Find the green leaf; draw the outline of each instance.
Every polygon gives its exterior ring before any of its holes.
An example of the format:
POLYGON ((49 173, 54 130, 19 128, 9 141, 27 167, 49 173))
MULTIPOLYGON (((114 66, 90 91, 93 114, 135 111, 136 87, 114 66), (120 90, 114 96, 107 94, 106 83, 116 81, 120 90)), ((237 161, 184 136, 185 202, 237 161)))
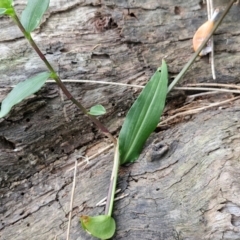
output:
POLYGON ((7 10, 6 8, 0 8, 0 15, 4 14, 7 10))
POLYGON ((12 4, 12 0, 0 0, 0 15, 5 14, 9 15, 15 12, 14 11, 12 4))
POLYGON ((39 24, 41 20, 43 15, 48 8, 50 0, 28 0, 27 6, 26 7, 22 13, 21 18, 21 22, 25 29, 28 33, 32 32, 39 24))
POLYGON ((111 216, 105 215, 100 215, 98 216, 91 217, 89 216, 81 216, 80 219, 83 229, 95 237, 102 239, 108 239, 112 237, 114 235, 116 227, 115 221, 111 216))
POLYGON ((88 113, 91 115, 97 116, 102 115, 106 113, 106 109, 101 105, 96 105, 92 107, 91 107, 90 111, 88 113))
POLYGON ((4 9, 12 8, 12 0, 0 0, 0 8, 6 8, 4 9))
POLYGON ((130 162, 134 162, 139 156, 143 147, 143 146, 147 139, 156 127, 159 121, 165 105, 165 101, 167 93, 168 75, 167 65, 166 65, 165 61, 162 61, 162 65, 154 74, 130 109, 127 115, 119 135, 119 142, 120 160, 121 164, 130 162))
POLYGON ((50 73, 46 72, 42 73, 41 73, 34 77, 26 80, 17 84, 13 89, 2 102, 1 106, 0 117, 1 118, 7 115, 10 111, 13 106, 20 102, 25 98, 31 95, 39 90, 43 85, 50 75, 50 73))

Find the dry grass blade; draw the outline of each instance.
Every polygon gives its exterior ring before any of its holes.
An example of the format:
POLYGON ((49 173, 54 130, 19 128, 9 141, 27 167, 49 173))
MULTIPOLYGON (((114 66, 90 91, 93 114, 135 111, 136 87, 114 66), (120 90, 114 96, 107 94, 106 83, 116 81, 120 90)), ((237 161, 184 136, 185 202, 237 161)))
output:
MULTIPOLYGON (((106 204, 107 197, 104 198, 97 203, 96 206, 102 206, 106 204), (104 203, 104 204, 103 205, 103 203, 104 203)), ((115 195, 120 192, 121 192, 121 189, 119 189, 115 191, 115 195)))
POLYGON ((72 213, 73 205, 74 197, 75 189, 76 181, 77 167, 78 163, 76 159, 75 162, 74 174, 72 188, 71 199, 70 203, 69 218, 67 231, 67 235, 66 240, 70 240, 70 233, 71 223, 72 213))
POLYGON ((210 86, 215 87, 219 88, 217 87, 229 88, 233 88, 240 89, 240 86, 239 86, 235 84, 228 84, 212 83, 197 83, 193 84, 186 84, 186 87, 191 86, 189 87, 204 86, 210 86))
POLYGON ((239 95, 238 97, 236 97, 223 101, 214 103, 207 106, 202 107, 193 109, 178 113, 162 121, 158 124, 158 127, 160 127, 169 122, 169 121, 174 119, 178 117, 183 117, 189 115, 195 114, 200 112, 211 108, 214 107, 220 106, 234 101, 240 99, 239 95))
POLYGON ((226 89, 212 88, 196 87, 177 87, 174 89, 189 91, 211 91, 222 92, 235 93, 240 94, 240 90, 234 90, 226 89))
MULTIPOLYGON (((212 50, 210 54, 210 61, 212 73, 212 76, 215 81, 216 77, 215 69, 214 54, 214 42, 213 35, 210 40, 210 45, 212 50)), ((207 8, 208 16, 208 20, 210 20, 214 11, 213 6, 213 1, 211 0, 207 0, 207 8)))
MULTIPOLYGON (((86 163, 89 163, 89 161, 95 158, 101 154, 112 148, 114 145, 115 144, 109 144, 107 147, 103 148, 97 152, 97 153, 90 156, 91 157, 86 157, 80 156, 86 160, 83 162, 78 163, 77 167, 78 167, 86 163)), ((70 171, 74 169, 76 167, 72 167, 67 170, 68 171, 70 171)))

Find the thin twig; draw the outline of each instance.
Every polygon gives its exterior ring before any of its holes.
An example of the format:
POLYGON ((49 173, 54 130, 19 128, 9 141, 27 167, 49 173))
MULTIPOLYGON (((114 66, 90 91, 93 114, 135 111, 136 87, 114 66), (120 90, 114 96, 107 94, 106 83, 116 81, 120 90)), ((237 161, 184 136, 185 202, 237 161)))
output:
POLYGON ((71 221, 72 215, 73 204, 74 198, 75 189, 76 181, 77 167, 78 163, 76 159, 75 161, 75 165, 74 174, 72 187, 72 191, 70 205, 69 216, 68 227, 67 232, 67 236, 66 240, 69 240, 70 234, 71 221))

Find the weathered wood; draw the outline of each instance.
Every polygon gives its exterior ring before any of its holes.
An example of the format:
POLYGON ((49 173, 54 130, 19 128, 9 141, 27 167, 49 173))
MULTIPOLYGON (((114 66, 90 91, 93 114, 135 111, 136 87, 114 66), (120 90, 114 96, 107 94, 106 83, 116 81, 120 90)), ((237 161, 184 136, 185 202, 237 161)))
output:
MULTIPOLYGON (((114 214, 117 224, 116 239, 240 239, 239 180, 239 110, 236 104, 225 109, 214 110, 199 114, 191 119, 152 136, 137 163, 121 168, 119 183, 123 193, 129 195, 116 203, 114 214), (169 152, 161 159, 150 162, 146 159, 151 155, 153 142, 157 139, 170 146, 169 152)), ((32 35, 48 59, 60 73, 61 78, 100 80, 144 85, 164 57, 168 64, 171 78, 179 72, 192 54, 191 41, 194 31, 206 20, 206 6, 195 0, 187 1, 160 1, 153 0, 128 2, 124 1, 51 1, 51 5, 40 28, 32 35)), ((80 159, 88 153, 93 145, 100 141, 105 147, 109 142, 102 140, 102 136, 80 111, 65 98, 56 85, 48 83, 41 91, 15 107, 7 118, 0 120, 0 193, 1 205, 0 238, 5 240, 12 239, 65 239, 70 199, 73 172, 69 170, 73 165, 76 158, 80 159)), ((0 60, 0 101, 4 98, 14 84, 46 69, 11 21, 4 16, 0 22, 1 27, 0 44, 1 53, 0 60)), ((106 195, 112 166, 112 150, 87 163, 83 161, 78 173, 71 233, 71 239, 90 239, 79 226, 79 216, 83 214, 99 214, 104 212, 103 207, 95 207, 96 203, 106 195)), ((139 92, 130 88, 92 84, 72 84, 67 84, 68 89, 88 108, 97 103, 104 105, 109 113, 101 119, 113 133, 117 133, 127 111, 139 92)), ((239 6, 234 6, 215 35, 217 82, 238 83, 240 75, 239 69, 239 6)), ((182 83, 212 82, 210 67, 207 61, 199 58, 183 79, 182 83)), ((213 3, 223 9, 228 1, 218 0, 213 3)), ((25 1, 15 1, 19 13, 24 7, 25 1)))

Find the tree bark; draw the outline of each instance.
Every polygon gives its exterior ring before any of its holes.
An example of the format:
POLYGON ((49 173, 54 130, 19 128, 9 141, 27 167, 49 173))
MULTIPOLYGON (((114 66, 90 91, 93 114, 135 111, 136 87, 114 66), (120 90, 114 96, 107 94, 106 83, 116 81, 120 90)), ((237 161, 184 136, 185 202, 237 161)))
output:
MULTIPOLYGON (((239 101, 203 112, 188 118, 181 117, 175 124, 165 125, 152 134, 137 162, 120 168, 118 184, 123 198, 115 203, 114 215, 118 228, 113 239, 159 239, 163 240, 186 239, 240 239, 240 173, 239 101), (163 156, 160 150, 156 150, 160 143, 169 148, 163 156)), ((104 214, 104 206, 96 208, 96 203, 106 196, 110 179, 113 160, 113 154, 111 148, 88 161, 86 159, 111 144, 97 129, 63 94, 54 83, 47 83, 40 91, 14 107, 8 116, 0 121, 0 214, 0 238, 4 240, 47 239, 66 239, 66 233, 72 184, 74 161, 79 160, 70 239, 94 239, 81 229, 78 218, 82 215, 104 214)), ((193 53, 191 39, 197 28, 206 21, 206 5, 196 0, 182 1, 166 0, 126 1, 108 0, 64 1, 51 1, 50 7, 39 28, 33 33, 33 37, 47 58, 58 71, 62 79, 83 79, 144 85, 164 58, 169 65, 170 80, 182 69, 193 53)), ((0 22, 1 29, 0 42, 0 102, 15 84, 47 69, 27 43, 18 29, 7 17, 1 17, 0 22)), ((139 93, 139 89, 93 83, 66 83, 67 88, 87 109, 96 104, 102 104, 107 110, 107 114, 100 118, 113 134, 117 135, 128 110, 139 93)), ((239 31, 240 9, 238 5, 234 5, 215 35, 215 59, 217 78, 215 82, 237 84, 240 76, 239 67, 239 47, 240 35, 239 31)), ((180 84, 213 82, 208 58, 204 57, 196 61, 180 84)), ((164 119, 188 103, 185 96, 178 94, 168 98, 164 119)), ((191 106, 231 98, 233 94, 227 93, 194 101, 191 106)), ((19 15, 24 8, 25 1, 17 0, 15 4, 19 15)), ((228 1, 215 0, 214 5, 223 10, 228 1)))

